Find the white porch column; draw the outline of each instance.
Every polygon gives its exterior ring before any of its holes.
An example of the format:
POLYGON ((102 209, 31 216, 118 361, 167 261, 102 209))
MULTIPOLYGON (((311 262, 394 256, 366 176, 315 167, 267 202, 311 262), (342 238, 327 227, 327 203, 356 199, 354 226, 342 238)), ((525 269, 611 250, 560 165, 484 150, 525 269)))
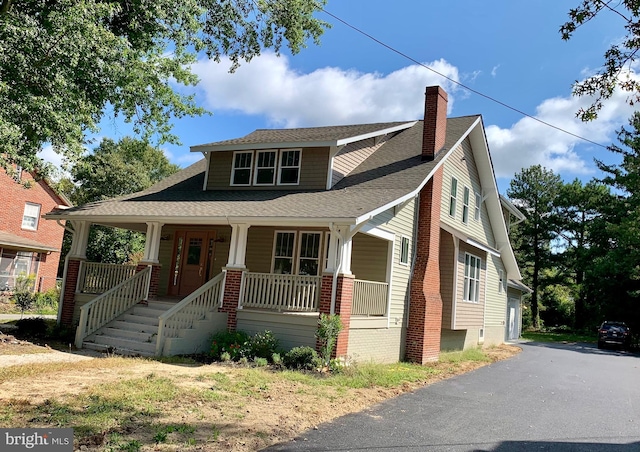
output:
POLYGON ((69 253, 69 257, 77 259, 86 259, 86 252, 88 241, 88 237, 91 223, 84 221, 72 220, 71 223, 74 231, 72 237, 72 244, 69 253))
POLYGON ((147 263, 159 263, 159 251, 161 235, 162 225, 164 224, 155 222, 147 222, 147 230, 145 244, 144 254, 142 262, 147 263))
POLYGON ((251 226, 247 224, 231 224, 232 232, 230 241, 229 258, 226 268, 235 268, 242 269, 246 268, 245 262, 247 245, 248 228, 251 226))
POLYGON ((336 228, 339 235, 339 245, 337 251, 339 263, 338 273, 346 275, 351 275, 352 240, 353 235, 351 232, 351 227, 347 225, 343 226, 337 226, 336 228))

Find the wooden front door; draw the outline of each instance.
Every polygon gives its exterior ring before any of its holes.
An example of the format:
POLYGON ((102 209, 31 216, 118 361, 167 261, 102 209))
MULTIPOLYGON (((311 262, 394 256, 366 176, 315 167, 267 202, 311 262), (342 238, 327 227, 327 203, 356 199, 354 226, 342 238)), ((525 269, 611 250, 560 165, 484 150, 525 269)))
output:
POLYGON ((175 257, 179 260, 178 291, 177 295, 181 296, 185 296, 193 292, 205 283, 212 275, 209 274, 214 250, 213 249, 215 241, 215 231, 187 231, 184 236, 184 244, 180 254, 175 257))

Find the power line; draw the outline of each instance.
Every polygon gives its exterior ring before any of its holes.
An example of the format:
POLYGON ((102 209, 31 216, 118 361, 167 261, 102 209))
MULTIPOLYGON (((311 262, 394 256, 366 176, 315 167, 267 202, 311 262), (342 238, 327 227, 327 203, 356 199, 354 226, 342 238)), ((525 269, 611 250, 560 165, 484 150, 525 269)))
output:
POLYGON ((519 114, 529 118, 542 124, 579 139, 592 144, 606 149, 607 147, 601 144, 571 132, 558 126, 552 124, 531 115, 523 111, 509 105, 504 102, 483 93, 461 83, 418 61, 412 57, 381 41, 373 36, 342 19, 323 8, 319 8, 326 14, 348 27, 370 39, 378 44, 418 65, 427 69, 455 84, 473 93, 513 111, 519 114))

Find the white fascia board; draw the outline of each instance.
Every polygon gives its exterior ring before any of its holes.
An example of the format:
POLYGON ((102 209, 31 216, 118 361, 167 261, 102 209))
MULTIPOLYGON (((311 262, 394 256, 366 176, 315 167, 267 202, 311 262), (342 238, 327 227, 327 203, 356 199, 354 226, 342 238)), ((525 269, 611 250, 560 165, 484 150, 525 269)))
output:
POLYGON ((500 251, 496 250, 495 249, 475 240, 471 238, 467 238, 465 242, 470 245, 482 250, 496 257, 501 257, 501 255, 500 251))
POLYGON ((526 216, 507 198, 503 195, 501 194, 499 195, 501 203, 511 214, 512 214, 519 220, 525 220, 526 216))
POLYGON ((413 127, 418 121, 408 122, 409 123, 401 124, 396 126, 378 130, 365 134, 342 139, 338 140, 337 143, 338 146, 345 145, 350 143, 355 142, 374 137, 384 135, 413 127))
POLYGON ((501 256, 509 279, 520 280, 521 275, 509 238, 503 214, 495 177, 485 133, 483 127, 477 127, 478 123, 482 121, 480 116, 477 121, 472 127, 472 131, 469 136, 473 151, 482 186, 486 193, 486 204, 492 229, 496 240, 496 244, 500 244, 501 256))
POLYGON ((366 223, 359 231, 363 233, 375 237, 388 241, 393 241, 395 238, 395 233, 387 231, 371 225, 366 223))
POLYGON ((497 257, 501 257, 501 252, 492 247, 473 238, 464 232, 449 225, 445 223, 441 222, 440 224, 440 228, 446 231, 463 242, 482 250, 497 257))
POLYGON ((447 150, 445 155, 425 178, 418 187, 405 195, 370 212, 356 218, 356 225, 363 221, 367 221, 372 218, 381 213, 418 195, 427 183, 440 168, 444 163, 452 152, 460 146, 463 141, 480 121, 479 117, 464 134, 459 139, 451 148, 447 150))

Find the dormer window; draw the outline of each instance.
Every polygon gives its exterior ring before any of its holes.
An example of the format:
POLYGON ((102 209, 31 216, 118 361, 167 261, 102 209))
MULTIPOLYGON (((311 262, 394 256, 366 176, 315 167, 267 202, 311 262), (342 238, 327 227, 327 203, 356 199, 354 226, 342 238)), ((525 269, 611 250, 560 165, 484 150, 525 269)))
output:
POLYGON ((281 152, 280 167, 278 182, 279 185, 296 185, 299 183, 300 167, 300 149, 295 150, 284 150, 281 152))
POLYGON ((253 152, 234 152, 232 174, 231 181, 231 185, 249 186, 251 183, 253 152))
POLYGON ((277 151, 273 150, 267 151, 258 151, 257 153, 254 185, 275 185, 275 179, 277 159, 277 151))

